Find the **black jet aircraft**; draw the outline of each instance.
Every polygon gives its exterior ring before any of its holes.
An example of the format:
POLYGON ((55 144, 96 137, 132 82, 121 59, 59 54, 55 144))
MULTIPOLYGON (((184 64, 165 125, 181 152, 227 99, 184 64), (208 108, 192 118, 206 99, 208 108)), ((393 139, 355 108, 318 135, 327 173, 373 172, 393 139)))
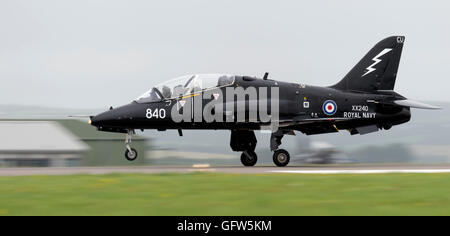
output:
POLYGON ((408 122, 411 117, 410 108, 439 109, 437 107, 410 100, 393 91, 405 37, 401 36, 392 36, 379 42, 356 64, 344 78, 334 85, 326 87, 311 86, 299 83, 283 82, 270 79, 267 73, 261 78, 233 75, 186 75, 154 87, 140 97, 127 104, 90 117, 90 123, 100 131, 126 133, 126 147, 125 158, 131 161, 137 158, 137 151, 130 147, 131 136, 135 134, 135 130, 155 129, 159 131, 178 130, 181 137, 184 129, 231 130, 230 146, 233 151, 242 152, 241 161, 244 166, 252 166, 257 163, 255 130, 267 129, 271 132, 270 147, 273 152, 273 161, 278 167, 286 166, 290 160, 290 155, 285 149, 279 149, 283 136, 299 131, 307 135, 330 133, 346 130, 352 135, 365 134, 382 130, 388 130, 393 126, 408 122), (233 101, 233 105, 226 109, 231 97, 226 92, 227 87, 241 92, 249 88, 269 88, 267 95, 258 90, 257 97, 244 96, 246 118, 242 121, 236 118, 238 112, 243 111, 237 108, 239 101, 233 101), (259 114, 253 121, 248 118, 254 108, 251 103, 260 104, 264 100, 271 118, 275 117, 269 104, 277 103, 278 107, 276 124, 273 128, 273 120, 269 122, 261 120, 259 114), (196 108, 206 109, 207 105, 212 103, 211 114, 225 117, 222 121, 207 121, 202 116, 198 118, 195 112, 196 108), (186 116, 190 119, 174 122, 173 111, 181 113, 188 110, 192 111, 186 116), (277 99, 273 100, 272 88, 278 88, 277 99), (196 98, 202 98, 200 103, 195 101, 196 98), (210 101, 221 101, 221 104, 214 103, 210 101))

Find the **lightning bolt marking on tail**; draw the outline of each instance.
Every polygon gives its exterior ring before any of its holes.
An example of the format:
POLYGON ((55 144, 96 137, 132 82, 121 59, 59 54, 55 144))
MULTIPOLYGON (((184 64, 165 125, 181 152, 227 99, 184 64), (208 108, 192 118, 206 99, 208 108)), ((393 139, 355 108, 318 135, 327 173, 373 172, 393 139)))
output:
POLYGON ((379 59, 379 57, 380 57, 392 50, 392 48, 386 48, 382 51, 371 60, 375 62, 374 63, 370 65, 370 66, 366 68, 367 72, 362 75, 361 77, 363 77, 368 74, 376 70, 374 67, 376 65, 383 60, 379 59))

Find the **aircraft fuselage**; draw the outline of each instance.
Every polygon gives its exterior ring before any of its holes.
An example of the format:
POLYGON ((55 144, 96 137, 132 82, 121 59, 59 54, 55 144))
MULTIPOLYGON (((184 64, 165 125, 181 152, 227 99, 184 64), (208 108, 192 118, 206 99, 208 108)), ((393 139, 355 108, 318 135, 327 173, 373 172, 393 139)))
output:
MULTIPOLYGON (((225 101, 227 95, 225 90, 229 87, 241 87, 245 89, 249 87, 258 88, 279 88, 279 119, 281 128, 300 131, 306 134, 316 134, 334 132, 341 130, 351 130, 360 127, 374 125, 381 128, 408 122, 411 116, 409 108, 396 105, 390 102, 403 97, 395 93, 375 94, 338 90, 333 88, 312 86, 301 84, 280 82, 273 80, 264 80, 255 78, 236 76, 235 83, 226 87, 218 88, 225 101), (323 104, 327 101, 333 102, 335 106, 335 112, 328 113, 323 104)), ((191 95, 161 101, 145 103, 138 103, 134 101, 129 104, 110 110, 91 118, 92 125, 103 131, 113 131, 126 133, 129 129, 155 129, 159 130, 182 129, 210 129, 215 130, 236 129, 258 130, 269 124, 258 119, 254 120, 248 120, 251 108, 249 104, 252 100, 258 105, 260 93, 255 101, 246 96, 245 100, 246 104, 245 111, 246 119, 244 123, 236 120, 238 110, 235 103, 231 122, 224 117, 222 122, 213 121, 208 123, 203 117, 204 108, 215 98, 204 98, 204 92, 200 91, 191 95), (188 121, 175 122, 172 118, 172 111, 176 105, 180 107, 180 101, 184 101, 185 106, 190 105, 191 113, 196 111, 195 106, 201 106, 200 113, 201 119, 196 118, 193 113, 188 121), (202 102, 195 102, 196 99, 202 102)), ((271 107, 267 106, 267 112, 271 114, 271 107)), ((271 99, 270 92, 266 98, 271 99)), ((253 108, 258 109, 259 105, 253 108)))

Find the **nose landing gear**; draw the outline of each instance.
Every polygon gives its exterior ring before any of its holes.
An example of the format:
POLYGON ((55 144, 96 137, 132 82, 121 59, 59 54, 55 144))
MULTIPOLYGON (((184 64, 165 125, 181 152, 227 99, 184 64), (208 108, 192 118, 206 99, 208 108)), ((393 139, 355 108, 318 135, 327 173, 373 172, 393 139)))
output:
POLYGON ((125 158, 129 161, 133 161, 137 159, 138 155, 137 151, 133 148, 129 148, 131 149, 127 149, 125 152, 125 158))
POLYGON ((125 158, 129 161, 133 161, 137 159, 138 155, 136 149, 130 147, 130 146, 132 135, 135 135, 135 131, 133 130, 129 130, 127 134, 126 133, 126 137, 125 141, 126 145, 125 158))

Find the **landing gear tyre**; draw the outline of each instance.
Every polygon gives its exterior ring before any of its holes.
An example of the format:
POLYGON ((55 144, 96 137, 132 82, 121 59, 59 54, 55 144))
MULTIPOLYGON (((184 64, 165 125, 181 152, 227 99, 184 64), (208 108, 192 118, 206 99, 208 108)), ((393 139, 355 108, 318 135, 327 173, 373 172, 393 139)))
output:
POLYGON ((274 162, 276 166, 280 167, 284 167, 288 164, 290 160, 290 156, 288 152, 287 151, 283 149, 278 149, 280 150, 275 151, 273 155, 273 162, 274 162))
POLYGON ((241 161, 244 166, 254 166, 257 162, 257 154, 253 151, 246 151, 241 154, 241 161))
POLYGON ((138 155, 137 151, 133 148, 132 147, 129 151, 128 148, 125 153, 125 158, 129 161, 133 161, 137 159, 138 155))

